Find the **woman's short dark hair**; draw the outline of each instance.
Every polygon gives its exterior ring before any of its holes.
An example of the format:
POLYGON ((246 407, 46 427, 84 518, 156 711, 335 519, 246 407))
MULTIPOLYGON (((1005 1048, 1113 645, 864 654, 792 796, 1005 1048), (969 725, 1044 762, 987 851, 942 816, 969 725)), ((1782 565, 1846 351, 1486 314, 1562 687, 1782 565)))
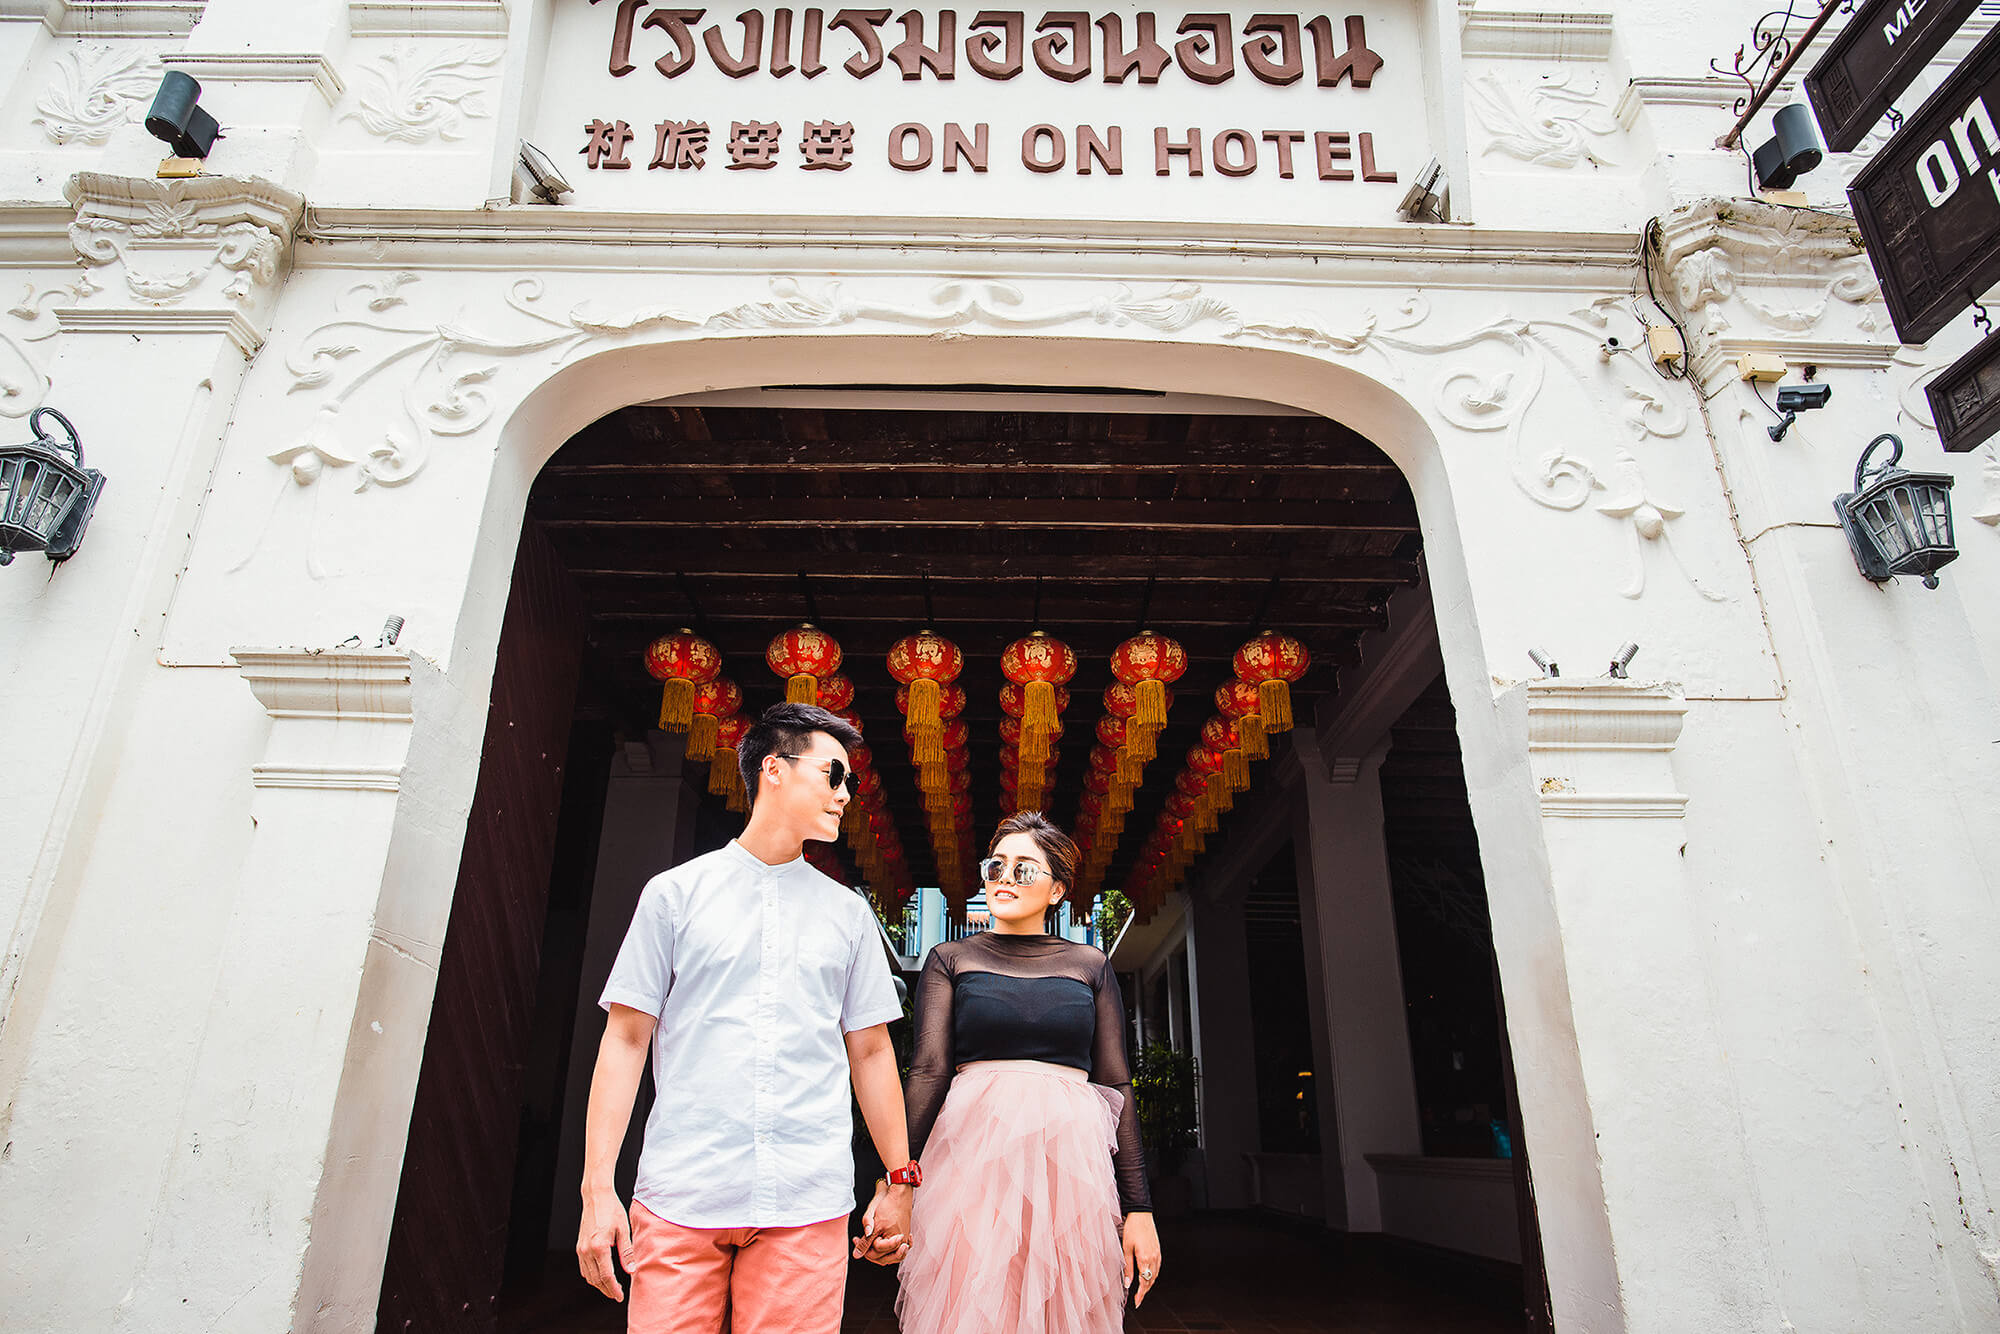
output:
POLYGON ((862 736, 852 725, 830 711, 813 705, 786 702, 769 707, 746 733, 737 750, 737 760, 747 804, 753 806, 760 786, 759 777, 763 762, 771 754, 797 754, 809 744, 811 735, 816 732, 828 734, 850 751, 864 744, 862 736))
POLYGON ((1066 893, 1074 888, 1080 853, 1076 843, 1052 821, 1038 810, 1023 810, 1001 821, 989 843, 989 855, 1003 838, 1016 834, 1026 834, 1032 838, 1048 863, 1052 878, 1063 885, 1066 893))

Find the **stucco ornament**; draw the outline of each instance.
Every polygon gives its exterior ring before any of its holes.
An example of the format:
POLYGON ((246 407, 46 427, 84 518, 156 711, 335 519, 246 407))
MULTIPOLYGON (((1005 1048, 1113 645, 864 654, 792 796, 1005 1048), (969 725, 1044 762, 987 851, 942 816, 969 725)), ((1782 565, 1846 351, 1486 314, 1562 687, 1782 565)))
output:
POLYGON ((1981 451, 1981 475, 1984 486, 1984 493, 1978 507, 1971 513, 1974 519, 1989 526, 2000 527, 2000 454, 1996 454, 1994 446, 1990 442, 1981 451))
POLYGON ((152 182, 85 174, 74 179, 70 188, 80 213, 67 232, 78 260, 86 269, 118 267, 127 292, 141 303, 157 307, 173 306, 198 289, 216 268, 231 274, 220 294, 241 307, 276 279, 301 202, 274 187, 249 186, 220 177, 183 182, 152 182))
POLYGON ((354 371, 322 407, 305 437, 267 455, 274 462, 287 467, 300 485, 315 483, 327 467, 356 466, 354 490, 406 484, 426 467, 433 438, 467 436, 485 425, 494 410, 489 394, 481 388, 500 368, 492 360, 465 365, 461 357, 506 358, 544 351, 557 364, 590 342, 657 328, 688 328, 700 323, 694 317, 664 308, 647 308, 608 318, 595 315, 581 304, 560 316, 542 310, 543 283, 530 277, 511 284, 504 303, 527 323, 512 336, 481 333, 451 321, 426 324, 393 318, 408 302, 402 291, 417 275, 401 272, 350 288, 339 304, 349 309, 311 331, 285 362, 294 379, 287 392, 318 389, 333 383, 351 357, 354 371), (338 415, 355 393, 392 368, 413 361, 417 367, 400 396, 405 425, 390 428, 372 448, 357 449, 344 441, 338 415))
POLYGON ((53 56, 55 78, 36 100, 36 123, 53 144, 103 145, 120 126, 132 120, 141 102, 150 96, 159 82, 161 66, 158 57, 150 51, 134 51, 128 46, 62 46, 53 56))
POLYGON ((342 119, 358 120, 370 133, 394 142, 414 143, 465 138, 467 120, 490 117, 485 98, 492 76, 481 72, 498 63, 502 51, 462 42, 440 48, 406 41, 357 69, 358 78, 365 86, 357 95, 358 106, 344 113, 342 119))
POLYGON ((1491 137, 1482 152, 1502 154, 1536 165, 1567 169, 1585 162, 1595 165, 1616 165, 1597 145, 1598 140, 1618 134, 1620 128, 1611 110, 1603 105, 1595 77, 1583 81, 1576 71, 1567 71, 1558 75, 1547 75, 1519 96, 1494 74, 1477 75, 1466 83, 1467 100, 1474 114, 1491 137))
POLYGON ((1683 509, 1653 494, 1647 487, 1637 459, 1629 450, 1620 449, 1615 454, 1618 486, 1609 499, 1596 507, 1600 514, 1628 521, 1632 539, 1632 574, 1619 591, 1625 597, 1635 599, 1643 594, 1646 579, 1645 548, 1657 543, 1695 591, 1708 601, 1724 601, 1725 595, 1708 587, 1686 566, 1673 546, 1668 525, 1685 514, 1683 509))
POLYGON ((1741 201, 1710 201, 1675 213, 1662 222, 1656 237, 1660 267, 1698 345, 1690 350, 1697 362, 1713 361, 1715 339, 1732 329, 1732 313, 1771 332, 1798 335, 1816 330, 1838 306, 1856 307, 1855 328, 1866 335, 1885 326, 1881 293, 1852 221, 1835 215, 1741 201))
POLYGON ((95 290, 86 273, 67 285, 43 287, 30 283, 0 321, 0 418, 24 418, 42 405, 51 383, 38 347, 60 331, 52 313, 58 307, 72 304, 95 290))
MULTIPOLYGON (((1120 284, 1075 299, 1036 304, 1014 283, 961 278, 934 284, 919 301, 871 299, 832 281, 812 287, 788 276, 767 279, 768 297, 730 305, 704 317, 658 305, 605 314, 580 304, 560 313, 548 308, 541 279, 519 279, 503 299, 516 327, 492 333, 462 322, 411 318, 404 289, 418 280, 404 271, 348 289, 332 319, 311 330, 286 358, 293 393, 332 390, 305 433, 266 455, 301 486, 312 486, 330 471, 353 477, 355 491, 404 485, 423 472, 439 439, 473 435, 491 420, 495 406, 487 388, 507 359, 539 355, 552 368, 594 346, 642 333, 720 333, 831 329, 866 323, 915 328, 950 338, 967 329, 1037 330, 1069 325, 1143 328, 1168 335, 1206 327, 1216 337, 1304 347, 1338 358, 1369 357, 1380 362, 1388 380, 1401 381, 1412 366, 1436 366, 1427 409, 1456 430, 1503 436, 1514 482, 1522 494, 1544 508, 1574 512, 1605 487, 1591 463, 1562 447, 1537 446, 1524 426, 1555 364, 1602 411, 1606 433, 1622 432, 1634 441, 1679 436, 1689 419, 1636 358, 1597 355, 1612 331, 1634 346, 1643 335, 1624 298, 1605 297, 1566 318, 1527 321, 1505 316, 1454 335, 1428 335, 1431 306, 1420 292, 1405 298, 1387 323, 1365 308, 1336 323, 1304 314, 1285 320, 1258 320, 1193 283, 1176 283, 1153 295, 1120 284), (355 395, 394 372, 401 378, 400 421, 370 445, 357 441, 341 415, 355 395)), ((1641 539, 1659 541, 1678 507, 1638 504, 1628 513, 1641 539)), ((1628 594, 1644 590, 1643 569, 1628 594)))

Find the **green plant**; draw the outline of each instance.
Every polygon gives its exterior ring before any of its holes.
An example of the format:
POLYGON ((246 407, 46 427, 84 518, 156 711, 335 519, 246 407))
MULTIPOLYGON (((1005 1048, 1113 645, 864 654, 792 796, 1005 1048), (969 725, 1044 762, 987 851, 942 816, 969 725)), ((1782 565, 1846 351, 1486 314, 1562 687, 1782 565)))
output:
POLYGON ((1099 897, 1094 910, 1094 924, 1103 947, 1108 952, 1114 944, 1133 910, 1132 905, 1125 895, 1115 890, 1106 890, 1099 897))
POLYGON ((1197 1093, 1199 1076, 1194 1055, 1155 1040, 1140 1047, 1134 1060, 1133 1085, 1142 1140, 1147 1159, 1157 1175, 1170 1175, 1178 1171, 1190 1149, 1197 1143, 1198 1120, 1197 1093))

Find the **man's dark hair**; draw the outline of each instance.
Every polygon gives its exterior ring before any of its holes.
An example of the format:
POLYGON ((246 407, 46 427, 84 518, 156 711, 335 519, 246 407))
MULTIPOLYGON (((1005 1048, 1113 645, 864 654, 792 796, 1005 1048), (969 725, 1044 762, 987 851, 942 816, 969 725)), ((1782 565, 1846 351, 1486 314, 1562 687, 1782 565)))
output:
POLYGON ((786 702, 769 707, 744 736, 736 752, 747 804, 753 807, 760 787, 760 773, 764 759, 773 754, 797 754, 810 744, 810 736, 816 732, 828 734, 850 751, 864 744, 862 736, 853 726, 832 712, 814 705, 786 702))

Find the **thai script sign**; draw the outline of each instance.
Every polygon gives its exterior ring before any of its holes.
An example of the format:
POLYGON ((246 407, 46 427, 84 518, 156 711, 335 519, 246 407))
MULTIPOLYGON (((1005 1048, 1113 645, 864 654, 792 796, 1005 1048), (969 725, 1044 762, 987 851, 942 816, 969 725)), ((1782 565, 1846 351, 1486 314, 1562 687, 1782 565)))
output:
POLYGON ((1994 114, 2000 111, 2000 28, 1988 35, 1855 179, 1848 193, 1900 339, 1911 344, 1926 341, 2000 278, 2000 132, 1994 114))
POLYGON ((848 9, 761 7, 725 14, 630 0, 560 6, 533 136, 558 161, 569 155, 577 204, 700 212, 1162 218, 1393 222, 1399 180, 1430 155, 1413 10, 1306 13, 848 9))

